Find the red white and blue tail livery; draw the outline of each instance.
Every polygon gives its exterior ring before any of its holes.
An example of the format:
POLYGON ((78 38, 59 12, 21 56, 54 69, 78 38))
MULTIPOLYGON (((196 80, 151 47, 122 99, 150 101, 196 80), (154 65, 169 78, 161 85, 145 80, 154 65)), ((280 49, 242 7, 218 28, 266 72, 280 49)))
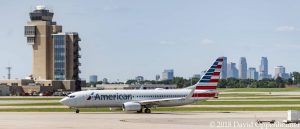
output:
POLYGON ((79 113, 80 108, 116 107, 120 107, 125 111, 136 111, 139 113, 145 112, 146 113, 151 113, 151 107, 160 107, 179 106, 184 105, 191 104, 198 101, 203 101, 215 97, 218 92, 216 90, 218 82, 220 78, 220 74, 223 63, 223 57, 219 57, 195 85, 186 88, 180 89, 170 89, 166 90, 162 89, 146 90, 97 90, 81 91, 73 93, 59 101, 63 104, 72 108, 76 109, 76 113, 79 113))
POLYGON ((206 72, 199 81, 195 85, 195 92, 192 97, 215 97, 217 93, 216 89, 217 87, 218 82, 220 78, 222 65, 223 65, 223 57, 219 57, 213 64, 206 72), (206 91, 204 94, 203 91, 206 91))

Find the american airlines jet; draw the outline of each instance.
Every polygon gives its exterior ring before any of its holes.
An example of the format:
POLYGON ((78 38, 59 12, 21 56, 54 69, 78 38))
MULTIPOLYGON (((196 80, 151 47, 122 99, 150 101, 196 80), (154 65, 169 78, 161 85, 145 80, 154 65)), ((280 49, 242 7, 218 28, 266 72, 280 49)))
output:
POLYGON ((135 111, 139 113, 145 112, 146 113, 151 113, 151 107, 156 107, 179 106, 184 105, 191 104, 198 101, 203 101, 207 100, 216 96, 217 92, 216 88, 220 77, 221 68, 223 63, 223 57, 219 57, 195 85, 186 88, 180 89, 172 89, 164 90, 166 89, 143 90, 97 90, 81 91, 73 93, 64 98, 60 100, 61 103, 71 108, 76 109, 76 113, 79 113, 79 108, 87 108, 110 107, 118 107, 123 109, 123 111, 135 111))

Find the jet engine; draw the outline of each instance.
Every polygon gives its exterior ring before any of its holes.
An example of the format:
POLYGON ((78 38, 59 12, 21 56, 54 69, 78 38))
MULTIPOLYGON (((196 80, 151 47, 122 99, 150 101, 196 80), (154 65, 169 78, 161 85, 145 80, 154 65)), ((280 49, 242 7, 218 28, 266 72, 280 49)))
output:
POLYGON ((140 103, 132 102, 127 102, 125 103, 124 103, 122 107, 123 111, 139 111, 143 108, 142 107, 140 103))

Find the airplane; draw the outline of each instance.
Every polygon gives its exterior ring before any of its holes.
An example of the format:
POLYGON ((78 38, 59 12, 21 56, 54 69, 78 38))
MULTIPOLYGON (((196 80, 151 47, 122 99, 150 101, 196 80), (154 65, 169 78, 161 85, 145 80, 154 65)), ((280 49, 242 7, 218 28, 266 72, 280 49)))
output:
POLYGON ((80 91, 70 94, 59 101, 61 103, 71 108, 74 108, 76 113, 80 112, 79 108, 89 108, 108 107, 113 108, 111 107, 121 108, 125 111, 134 111, 138 113, 151 113, 151 107, 160 107, 179 106, 184 105, 191 104, 198 101, 204 101, 214 97, 218 94, 217 87, 218 82, 220 78, 221 69, 223 64, 223 57, 219 57, 195 85, 180 89, 163 89, 141 90, 96 90, 80 91))

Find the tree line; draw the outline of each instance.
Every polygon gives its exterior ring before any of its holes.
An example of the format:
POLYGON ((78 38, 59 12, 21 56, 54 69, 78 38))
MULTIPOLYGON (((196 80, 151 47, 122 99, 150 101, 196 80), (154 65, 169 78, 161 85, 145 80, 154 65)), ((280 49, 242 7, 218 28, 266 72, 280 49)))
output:
MULTIPOLYGON (((284 79, 279 77, 275 79, 268 79, 258 80, 244 79, 246 80, 238 79, 234 78, 222 79, 219 81, 218 86, 220 88, 283 88, 287 86, 294 85, 300 86, 300 73, 298 72, 294 72, 292 73, 291 74, 292 78, 285 80, 284 79)), ((199 78, 192 78, 188 79, 181 77, 175 77, 171 80, 162 80, 158 81, 154 80, 143 80, 145 81, 129 80, 125 83, 128 84, 157 84, 176 85, 177 87, 178 88, 182 88, 190 86, 197 83, 199 80, 199 78)), ((114 83, 107 83, 110 84, 125 84, 122 82, 116 82, 114 83)), ((95 84, 102 84, 102 81, 100 81, 95 84)), ((89 82, 87 85, 90 86, 89 82)))
POLYGON ((185 87, 190 86, 198 82, 199 80, 199 78, 186 79, 182 77, 175 77, 171 80, 162 80, 158 81, 154 80, 147 80, 141 81, 133 80, 129 80, 125 83, 128 84, 160 84, 171 85, 175 85, 178 87, 176 88, 181 88, 185 87))
MULTIPOLYGON (((238 79, 234 78, 222 79, 219 81, 218 86, 220 88, 283 88, 287 86, 294 85, 300 85, 300 73, 298 72, 294 72, 292 73, 291 74, 292 78, 286 80, 280 77, 279 77, 275 79, 252 80, 253 79, 238 79)), ((199 80, 199 78, 196 78, 186 79, 182 77, 174 77, 173 80, 164 80, 160 81, 150 80, 139 81, 135 80, 129 80, 125 83, 128 84, 172 84, 177 85, 177 88, 182 88, 196 84, 199 80)))
POLYGON ((292 81, 291 79, 287 80, 284 80, 280 77, 279 77, 275 79, 268 79, 258 80, 244 79, 246 80, 231 78, 225 79, 221 79, 218 84, 218 88, 285 88, 287 84, 288 85, 292 85, 292 81))

